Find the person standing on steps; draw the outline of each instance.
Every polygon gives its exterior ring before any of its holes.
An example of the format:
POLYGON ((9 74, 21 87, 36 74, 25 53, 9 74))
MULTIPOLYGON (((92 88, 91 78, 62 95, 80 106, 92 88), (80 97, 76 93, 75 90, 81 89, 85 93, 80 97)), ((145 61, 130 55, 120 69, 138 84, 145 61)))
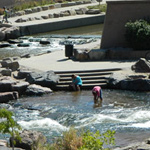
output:
POLYGON ((102 90, 100 86, 94 86, 92 90, 92 93, 94 97, 94 104, 100 106, 101 106, 103 100, 102 95, 102 90))
POLYGON ((82 81, 81 77, 75 74, 72 74, 71 78, 72 76, 72 82, 69 86, 69 89, 72 89, 74 91, 80 91, 82 86, 82 81))

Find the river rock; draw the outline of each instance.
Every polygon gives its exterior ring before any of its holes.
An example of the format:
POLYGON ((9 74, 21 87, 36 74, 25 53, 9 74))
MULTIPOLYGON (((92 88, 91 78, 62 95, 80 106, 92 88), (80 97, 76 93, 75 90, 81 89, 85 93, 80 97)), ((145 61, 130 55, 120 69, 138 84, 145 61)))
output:
POLYGON ((33 9, 25 9, 24 12, 25 10, 25 14, 29 14, 33 13, 32 10, 33 9))
POLYGON ((1 45, 0 43, 0 48, 10 47, 12 46, 8 43, 2 43, 1 45))
POLYGON ((55 89, 56 85, 58 82, 60 77, 57 75, 52 71, 48 71, 46 72, 41 73, 35 72, 29 73, 26 79, 26 81, 30 83, 31 84, 35 84, 40 85, 44 87, 47 87, 53 90, 55 89))
POLYGON ((19 92, 14 91, 12 92, 4 92, 0 93, 0 103, 6 103, 10 101, 11 100, 15 100, 19 98, 18 93, 19 92))
POLYGON ((4 76, 11 76, 12 70, 10 69, 4 68, 0 68, 0 73, 4 76))
POLYGON ((75 59, 81 61, 88 60, 89 59, 88 50, 84 49, 74 49, 74 55, 75 59))
POLYGON ((44 11, 49 9, 49 6, 42 6, 42 10, 44 11))
POLYGON ((15 71, 19 68, 19 64, 18 61, 9 60, 5 60, 3 59, 1 63, 2 67, 3 67, 13 70, 11 71, 15 71))
POLYGON ((19 81, 21 82, 17 82, 17 83, 12 85, 12 89, 13 91, 17 91, 19 94, 20 95, 24 94, 26 90, 29 85, 29 83, 24 81, 19 81))
POLYGON ((148 61, 144 58, 141 58, 131 67, 133 71, 134 70, 136 72, 150 72, 150 62, 148 61))
POLYGON ((49 19, 49 16, 47 15, 45 15, 40 17, 43 19, 49 19))
POLYGON ((30 45, 30 43, 21 43, 16 46, 20 47, 29 47, 30 45))
POLYGON ((8 39, 7 41, 11 44, 16 44, 23 43, 23 41, 22 40, 14 39, 8 39))
POLYGON ((118 73, 113 73, 115 74, 112 74, 108 81, 107 87, 111 89, 111 88, 114 89, 130 90, 137 91, 150 91, 150 78, 149 80, 148 75, 130 75, 118 73))
POLYGON ((40 40, 40 44, 50 44, 50 40, 49 42, 46 38, 44 38, 40 40))
POLYGON ((14 77, 18 79, 23 79, 27 78, 28 74, 32 73, 33 71, 26 69, 20 69, 18 72, 17 76, 14 77))
POLYGON ((76 15, 76 11, 73 9, 69 10, 68 11, 71 16, 72 16, 76 15))
POLYGON ((59 18, 61 16, 59 15, 61 14, 57 13, 52 14, 54 15, 54 18, 59 18))
POLYGON ((85 14, 100 14, 102 12, 98 9, 90 9, 86 11, 85 14))
POLYGON ((106 50, 100 49, 91 49, 93 50, 89 51, 89 59, 92 60, 101 60, 105 59, 106 54, 106 50))
POLYGON ((26 95, 32 96, 30 95, 34 95, 41 96, 41 95, 50 93, 53 91, 49 88, 45 87, 43 87, 39 85, 31 84, 33 85, 29 85, 27 88, 26 93, 25 91, 26 95))
POLYGON ((7 92, 12 91, 12 85, 17 83, 16 82, 15 80, 14 80, 10 77, 3 77, 1 78, 0 79, 0 92, 7 92))
MULTIPOLYGON (((35 131, 24 130, 18 135, 21 137, 21 141, 19 141, 16 139, 15 138, 16 144, 15 142, 15 147, 17 147, 28 150, 38 150, 39 148, 39 146, 41 146, 45 144, 46 142, 46 138, 42 133, 35 131)), ((12 141, 10 137, 10 145, 12 146, 11 140, 12 141)))

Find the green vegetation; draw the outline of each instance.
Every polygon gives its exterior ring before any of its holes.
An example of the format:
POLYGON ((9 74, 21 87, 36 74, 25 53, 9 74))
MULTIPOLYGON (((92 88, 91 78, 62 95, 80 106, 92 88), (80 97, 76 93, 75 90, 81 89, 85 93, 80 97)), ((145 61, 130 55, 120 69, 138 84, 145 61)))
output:
POLYGON ((23 4, 16 5, 14 6, 14 10, 16 10, 17 11, 26 9, 35 7, 40 6, 51 4, 55 3, 52 1, 54 0, 43 0, 37 1, 33 0, 35 1, 30 1, 22 3, 23 4))
POLYGON ((144 20, 140 19, 142 20, 138 20, 134 22, 132 22, 130 21, 125 24, 125 30, 126 28, 125 36, 126 40, 129 44, 129 46, 136 50, 149 50, 150 48, 150 23, 148 21, 144 20))
POLYGON ((107 5, 105 4, 99 4, 101 5, 89 6, 87 7, 90 9, 98 9, 102 12, 106 12, 107 8, 107 5))
POLYGON ((5 109, 0 109, 0 119, 1 117, 0 126, 0 133, 5 134, 10 134, 11 136, 12 142, 11 140, 12 145, 12 149, 14 150, 14 143, 15 145, 14 137, 15 137, 19 140, 21 140, 19 134, 19 130, 21 130, 21 128, 13 118, 13 114, 12 112, 5 109))
POLYGON ((115 131, 113 131, 109 130, 102 134, 101 135, 99 131, 97 131, 94 133, 89 131, 89 130, 80 134, 80 135, 77 134, 77 130, 76 130, 72 128, 70 130, 63 133, 63 136, 57 139, 54 144, 50 145, 48 149, 46 150, 109 150, 109 146, 106 147, 108 148, 104 148, 104 145, 110 145, 110 146, 115 144, 115 140, 114 137, 115 131))

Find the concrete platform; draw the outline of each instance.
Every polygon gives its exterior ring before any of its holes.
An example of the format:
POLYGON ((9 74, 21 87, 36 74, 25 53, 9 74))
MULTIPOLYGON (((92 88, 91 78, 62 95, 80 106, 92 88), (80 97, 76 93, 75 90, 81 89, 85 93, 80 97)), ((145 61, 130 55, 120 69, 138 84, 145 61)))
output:
MULTIPOLYGON (((38 56, 34 56, 30 58, 26 58, 19 60, 19 63, 20 65, 32 68, 43 71, 47 71, 51 70, 56 71, 65 71, 84 70, 105 69, 118 68, 127 69, 131 68, 132 65, 135 64, 135 61, 84 61, 86 62, 75 61, 71 59, 68 59, 68 57, 65 57, 65 51, 63 50, 59 50, 51 53, 38 56)), ((96 41, 98 42, 95 42, 87 44, 75 46, 75 48, 87 48, 91 49, 94 48, 98 48, 100 45, 100 40, 96 41)))

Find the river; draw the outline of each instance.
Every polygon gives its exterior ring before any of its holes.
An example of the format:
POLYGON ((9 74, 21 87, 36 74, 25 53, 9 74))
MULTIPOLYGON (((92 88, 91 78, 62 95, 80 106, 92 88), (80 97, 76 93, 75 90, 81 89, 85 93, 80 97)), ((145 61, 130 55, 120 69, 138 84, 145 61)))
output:
MULTIPOLYGON (((149 130, 150 126, 150 92, 135 92, 131 91, 115 90, 103 89, 103 102, 102 107, 97 108, 93 108, 93 97, 91 91, 69 92, 61 91, 39 97, 22 97, 15 101, 9 103, 8 105, 0 104, 1 107, 5 106, 10 110, 15 111, 15 117, 17 121, 23 128, 32 130, 41 131, 47 138, 49 142, 56 136, 60 136, 62 133, 64 131, 72 126, 78 129, 83 129, 81 128, 89 129, 92 131, 98 130, 102 132, 106 131, 108 129, 115 130, 116 132, 115 138, 116 138, 116 147, 125 146, 128 144, 133 143, 138 141, 142 141, 149 136, 150 132, 149 130)), ((33 35, 34 38, 43 37, 48 37, 52 34, 62 34, 60 35, 68 34, 75 35, 79 34, 86 35, 101 35, 102 29, 100 33, 99 31, 100 25, 87 27, 87 32, 81 32, 85 27, 79 30, 71 29, 60 31, 37 35, 33 35)))

